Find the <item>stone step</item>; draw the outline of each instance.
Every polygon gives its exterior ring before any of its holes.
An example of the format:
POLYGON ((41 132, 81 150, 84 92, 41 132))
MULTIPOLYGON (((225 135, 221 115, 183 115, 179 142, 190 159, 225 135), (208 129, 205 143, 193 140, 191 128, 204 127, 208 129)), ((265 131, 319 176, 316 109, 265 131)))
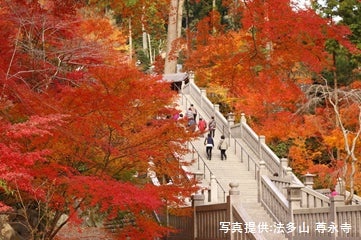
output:
MULTIPOLYGON (((234 153, 234 149, 231 143, 230 147, 227 151, 227 161, 220 161, 220 151, 214 147, 212 151, 212 160, 207 160, 206 149, 204 145, 204 138, 200 138, 192 142, 193 147, 194 146, 198 153, 188 154, 184 157, 184 161, 191 162, 193 156, 197 159, 201 158, 204 160, 195 161, 192 165, 187 166, 187 170, 192 173, 199 172, 205 173, 204 178, 201 182, 202 186, 208 187, 210 183, 210 175, 208 167, 226 193, 219 187, 217 192, 219 201, 224 201, 224 193, 227 197, 230 188, 229 185, 231 182, 235 182, 239 184, 239 189, 241 193, 240 198, 240 203, 255 224, 266 223, 273 226, 273 221, 272 219, 258 201, 257 183, 254 170, 249 171, 246 163, 241 161, 234 153), (203 167, 205 163, 207 167, 203 167)), ((267 240, 281 240, 286 239, 284 235, 270 232, 268 233, 262 233, 267 240)), ((221 133, 217 128, 214 140, 216 147, 220 139, 221 133)), ((198 105, 196 101, 192 101, 201 116, 207 116, 198 105)), ((188 106, 184 106, 180 103, 180 108, 184 113, 188 106)), ((251 157, 257 159, 256 155, 251 157)), ((208 122, 210 119, 204 119, 208 122)))

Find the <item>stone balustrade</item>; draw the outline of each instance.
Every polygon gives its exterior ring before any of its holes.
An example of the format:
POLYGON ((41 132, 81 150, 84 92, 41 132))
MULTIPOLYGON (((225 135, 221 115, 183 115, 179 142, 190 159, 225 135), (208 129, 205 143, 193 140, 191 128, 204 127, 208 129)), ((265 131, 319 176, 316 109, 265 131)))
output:
MULTIPOLYGON (((229 114, 228 121, 219 111, 219 106, 212 104, 206 96, 206 90, 200 89, 191 80, 188 85, 183 87, 183 91, 188 94, 199 103, 208 116, 215 116, 218 124, 218 129, 229 138, 235 152, 242 164, 247 163, 249 171, 254 171, 258 184, 258 199, 276 222, 281 222, 285 224, 293 224, 298 227, 309 227, 309 232, 292 231, 286 236, 290 239, 340 239, 361 239, 361 206, 343 206, 343 196, 330 197, 318 192, 313 189, 313 174, 305 174, 302 181, 296 177, 289 166, 287 158, 278 158, 272 150, 268 147, 264 136, 259 136, 248 126, 245 115, 243 113, 239 123, 235 123, 233 114, 229 114), (336 225, 337 232, 321 232, 322 223, 329 227, 336 225), (246 144, 246 147, 241 144, 246 144)), ((232 186, 226 203, 201 205, 201 196, 194 196, 194 216, 195 238, 200 239, 253 239, 262 239, 262 236, 256 236, 240 238, 228 234, 222 235, 219 230, 219 221, 232 221, 233 217, 237 217, 237 221, 245 221, 246 214, 238 214, 244 210, 236 209, 235 213, 232 206, 237 206, 237 190, 232 186)), ((211 200, 216 198, 211 195, 211 200)), ((217 192, 214 188, 211 192, 217 192)))

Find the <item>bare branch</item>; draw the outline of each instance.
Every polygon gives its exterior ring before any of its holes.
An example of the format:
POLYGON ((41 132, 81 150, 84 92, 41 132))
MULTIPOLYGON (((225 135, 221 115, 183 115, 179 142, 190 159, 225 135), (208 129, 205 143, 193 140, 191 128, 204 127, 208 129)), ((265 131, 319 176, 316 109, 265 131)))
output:
POLYGON ((339 127, 342 133, 344 142, 344 150, 346 154, 343 158, 343 174, 342 178, 346 181, 347 177, 348 164, 351 164, 351 172, 349 178, 350 194, 345 201, 347 203, 351 203, 353 196, 354 188, 355 166, 356 161, 357 163, 357 158, 355 154, 356 148, 361 135, 361 89, 348 89, 332 88, 327 85, 327 80, 323 78, 325 85, 318 84, 312 85, 306 90, 307 101, 297 112, 306 112, 322 104, 329 104, 331 105, 336 118, 336 127, 339 127), (356 104, 358 107, 358 127, 356 132, 349 130, 345 124, 344 120, 341 113, 340 108, 348 107, 356 104), (351 132, 353 136, 349 136, 351 132), (350 143, 351 138, 352 142, 350 143))

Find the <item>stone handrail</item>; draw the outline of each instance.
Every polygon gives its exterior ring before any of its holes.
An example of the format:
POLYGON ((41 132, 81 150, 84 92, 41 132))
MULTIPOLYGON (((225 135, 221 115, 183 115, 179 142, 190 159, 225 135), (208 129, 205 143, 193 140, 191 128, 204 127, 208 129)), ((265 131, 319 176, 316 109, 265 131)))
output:
POLYGON ((243 113, 241 117, 241 122, 233 127, 234 130, 234 128, 238 128, 240 129, 239 133, 241 133, 238 135, 234 134, 234 136, 238 136, 242 139, 244 140, 244 141, 256 155, 259 155, 259 151, 260 141, 258 136, 251 128, 246 122, 246 119, 243 113))
MULTIPOLYGON (((239 223, 243 226, 245 226, 247 223, 251 222, 251 218, 250 218, 245 210, 245 209, 242 208, 241 205, 233 205, 232 210, 233 221, 237 223, 239 223)), ((234 240, 235 239, 240 239, 259 240, 266 240, 264 237, 257 232, 252 233, 248 233, 244 231, 240 231, 242 232, 235 232, 234 240)))
MULTIPOLYGON (((247 151, 237 139, 232 136, 230 123, 228 121, 219 110, 218 104, 213 105, 209 99, 207 98, 205 90, 201 90, 195 85, 193 81, 190 81, 188 84, 182 87, 182 91, 180 91, 182 96, 182 103, 187 105, 191 104, 190 100, 184 94, 189 94, 200 106, 206 115, 209 120, 213 115, 217 123, 217 129, 222 132, 225 137, 229 139, 230 143, 234 142, 234 149, 235 153, 242 163, 246 162, 248 171, 254 171, 254 177, 256 178, 258 170, 259 170, 258 159, 253 158, 251 154, 247 151), (230 141, 233 139, 234 141, 230 141)), ((245 135, 251 136, 247 139, 257 139, 258 137, 250 127, 246 123, 244 128, 246 128, 245 135)), ((259 145, 257 142, 257 146, 259 145)))
MULTIPOLYGON (((305 179, 305 185, 299 180, 288 166, 288 160, 284 158, 278 158, 275 154, 266 144, 264 136, 258 136, 248 124, 243 113, 239 124, 230 124, 219 111, 218 106, 211 103, 207 98, 204 90, 199 90, 195 84, 191 81, 188 85, 184 87, 183 91, 191 96, 202 108, 207 117, 216 116, 218 127, 230 140, 232 146, 233 143, 235 153, 242 161, 246 160, 250 168, 255 171, 255 176, 258 180, 259 200, 272 216, 275 220, 285 224, 290 223, 297 225, 299 228, 303 223, 313 224, 312 233, 300 234, 293 232, 290 234, 293 239, 317 239, 320 235, 315 228, 315 223, 324 221, 329 224, 332 221, 338 224, 342 224, 342 221, 351 225, 353 232, 348 235, 353 237, 353 239, 361 239, 360 230, 361 206, 341 206, 343 202, 343 196, 338 196, 331 198, 315 191, 305 179), (276 173, 279 177, 272 178, 272 175, 276 173)), ((328 233, 327 237, 321 239, 346 239, 345 233, 336 234, 334 235, 328 233)))
POLYGON ((287 196, 287 187, 289 187, 291 183, 289 179, 285 178, 277 177, 273 176, 269 176, 269 178, 272 182, 277 188, 284 196, 287 196))
MULTIPOLYGON (((361 203, 361 197, 357 195, 354 195, 352 201, 352 205, 360 205, 361 203)), ((330 189, 328 188, 326 189, 317 189, 316 191, 325 196, 329 196, 330 194, 330 189)), ((349 196, 350 194, 350 192, 348 191, 346 191, 346 196, 349 196)))
MULTIPOLYGON (((208 114, 210 112, 216 112, 216 108, 210 106, 214 106, 213 105, 206 96, 205 98, 201 96, 201 91, 194 83, 192 84, 188 84, 185 86, 182 85, 182 89, 178 89, 178 92, 181 96, 181 101, 183 105, 190 106, 190 104, 192 104, 191 100, 184 94, 192 92, 193 93, 192 98, 196 99, 196 101, 204 102, 203 106, 209 106, 208 110, 204 111, 207 115, 209 118, 214 115, 208 114)), ((201 155, 193 144, 192 142, 188 142, 187 148, 191 150, 192 154, 192 158, 197 160, 198 171, 199 170, 201 170, 201 164, 203 164, 203 170, 202 174, 204 179, 210 178, 209 179, 209 183, 212 184, 212 179, 215 181, 218 187, 218 190, 220 190, 223 196, 223 202, 227 201, 226 200, 226 192, 222 186, 213 174, 213 173, 206 163, 201 155), (196 153, 196 157, 195 159, 195 155, 196 153)), ((196 174, 198 173, 194 173, 192 174, 196 174)))
POLYGON ((224 240, 222 239, 233 240, 239 239, 242 240, 266 240, 262 235, 257 232, 245 231, 246 224, 252 221, 247 212, 239 203, 239 198, 240 192, 237 183, 229 183, 231 188, 226 203, 207 205, 196 205, 194 212, 194 225, 195 229, 194 239, 201 240, 207 240, 211 239, 218 240, 224 240))
POLYGON ((216 239, 236 239, 259 240, 266 240, 263 236, 256 232, 246 232, 244 229, 245 224, 252 221, 247 214, 247 212, 238 205, 233 205, 228 202, 226 203, 208 205, 195 206, 195 232, 196 234, 195 239, 203 240, 216 239), (235 226, 241 227, 232 229, 232 224, 235 226))
POLYGON ((268 211, 276 222, 279 222, 284 223, 289 221, 289 204, 287 199, 283 193, 273 184, 271 180, 268 176, 264 175, 265 176, 261 176, 261 193, 260 200, 262 204, 268 211))
POLYGON ((293 210, 293 219, 292 221, 296 227, 300 226, 308 232, 301 233, 298 231, 294 231, 293 234, 294 239, 306 239, 305 236, 309 239, 361 239, 360 227, 361 211, 361 205, 356 205, 348 206, 343 204, 343 196, 337 196, 332 198, 329 207, 323 207, 313 208, 312 210, 305 208, 297 208, 293 210), (322 226, 324 226, 326 230, 322 230, 322 226))
POLYGON ((240 123, 235 125, 231 128, 231 132, 233 137, 238 136, 242 139, 257 156, 265 162, 266 170, 268 175, 273 175, 274 173, 278 173, 280 177, 284 177, 288 175, 291 176, 292 180, 294 183, 302 185, 302 182, 292 173, 292 169, 288 168, 288 163, 286 159, 280 159, 268 146, 265 141, 265 136, 258 136, 248 124, 247 125, 246 119, 244 114, 242 114, 240 123))
MULTIPOLYGON (((308 187, 302 187, 301 190, 301 208, 305 208, 325 207, 330 205, 330 201, 329 197, 322 193, 318 191, 316 191, 308 187)), ((284 196, 287 196, 287 187, 291 186, 291 181, 286 178, 283 178, 270 176, 269 178, 274 186, 280 191, 281 191, 284 196)))
POLYGON ((220 113, 218 104, 214 104, 208 99, 206 95, 205 90, 201 90, 195 85, 193 81, 190 81, 187 85, 183 86, 181 93, 189 94, 200 106, 204 112, 207 116, 206 116, 209 120, 212 116, 214 117, 217 124, 217 128, 226 138, 230 138, 230 134, 229 125, 227 119, 220 113))
MULTIPOLYGON (((196 86, 192 80, 188 84, 183 86, 181 91, 182 99, 183 104, 189 105, 191 104, 190 100, 183 94, 189 94, 200 106, 208 119, 214 116, 217 123, 217 128, 225 137, 230 139, 234 139, 234 146, 235 154, 240 158, 242 162, 246 160, 247 164, 248 171, 254 171, 255 179, 259 167, 257 162, 258 160, 251 157, 252 155, 249 153, 247 151, 237 139, 233 137, 231 133, 231 129, 230 125, 228 121, 219 110, 219 107, 216 103, 215 105, 207 98, 205 90, 201 90, 196 86)), ((246 123, 245 127, 250 129, 244 133, 252 136, 248 139, 255 139, 258 137, 246 123)))
POLYGON ((330 198, 310 188, 306 187, 305 187, 301 189, 301 208, 310 208, 325 207, 329 207, 330 203, 330 198))
POLYGON ((241 163, 243 163, 247 164, 247 169, 248 171, 252 171, 254 172, 254 176, 255 180, 257 178, 257 174, 259 170, 259 168, 258 159, 255 159, 252 154, 251 154, 245 149, 240 141, 235 138, 233 138, 234 153, 237 157, 237 158, 241 160, 241 163))
MULTIPOLYGON (((263 160, 266 168, 263 174, 266 174, 270 176, 277 172, 280 177, 286 177, 290 178, 292 183, 303 186, 303 183, 299 180, 288 166, 288 160, 283 158, 283 159, 278 158, 274 152, 269 148, 265 141, 265 136, 258 136, 249 125, 248 125, 244 114, 242 114, 240 123, 231 126, 224 116, 219 112, 219 108, 211 103, 207 97, 205 90, 200 90, 195 83, 191 80, 188 84, 183 86, 181 91, 182 95, 182 101, 186 101, 186 105, 191 104, 190 100, 183 94, 189 94, 201 107, 203 111, 208 117, 215 116, 217 123, 217 128, 230 139, 234 139, 235 153, 242 161, 246 158, 248 165, 248 170, 254 170, 256 177, 259 166, 259 161, 263 160), (252 155, 247 151, 237 139, 240 137, 253 153, 252 155), (259 157, 256 159, 252 158, 251 155, 259 157), (253 169, 249 168, 253 165, 253 169)), ((309 199, 312 194, 315 199, 321 197, 320 201, 324 201, 321 195, 314 191, 310 191, 306 193, 309 199)))
POLYGON ((227 201, 226 200, 226 192, 225 190, 219 182, 214 176, 213 172, 212 171, 208 166, 203 158, 199 153, 195 147, 192 142, 188 142, 189 146, 188 148, 191 150, 192 154, 193 154, 192 159, 196 159, 198 168, 198 170, 202 170, 203 175, 204 179, 209 178, 209 183, 212 183, 212 176, 213 178, 217 184, 219 190, 222 192, 223 196, 223 202, 227 201), (193 155, 196 154, 196 156, 193 155), (203 167, 201 166, 202 164, 203 166, 203 167))

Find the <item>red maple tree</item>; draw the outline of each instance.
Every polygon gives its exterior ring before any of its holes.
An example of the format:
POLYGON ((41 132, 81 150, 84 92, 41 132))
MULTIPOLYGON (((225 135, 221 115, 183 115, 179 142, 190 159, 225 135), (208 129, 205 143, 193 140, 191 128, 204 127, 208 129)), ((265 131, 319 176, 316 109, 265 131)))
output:
POLYGON ((90 221, 94 224, 110 221, 120 221, 118 234, 120 238, 129 237, 148 239, 165 234, 168 230, 155 221, 154 211, 162 212, 165 206, 183 204, 185 200, 194 190, 194 183, 183 177, 185 173, 181 166, 179 156, 187 151, 183 143, 196 135, 188 132, 171 117, 177 112, 173 103, 176 96, 168 84, 160 81, 159 77, 151 77, 139 72, 130 64, 120 45, 125 44, 125 37, 110 21, 84 8, 79 12, 77 1, 40 1, 36 2, 20 1, 2 1, 0 30, 3 34, 0 83, 1 87, 1 159, 2 203, 15 222, 23 226, 15 230, 31 239, 53 239, 67 222, 79 223, 85 218, 98 220, 90 221), (150 166, 160 179, 172 178, 173 184, 154 186, 147 176, 150 166))

